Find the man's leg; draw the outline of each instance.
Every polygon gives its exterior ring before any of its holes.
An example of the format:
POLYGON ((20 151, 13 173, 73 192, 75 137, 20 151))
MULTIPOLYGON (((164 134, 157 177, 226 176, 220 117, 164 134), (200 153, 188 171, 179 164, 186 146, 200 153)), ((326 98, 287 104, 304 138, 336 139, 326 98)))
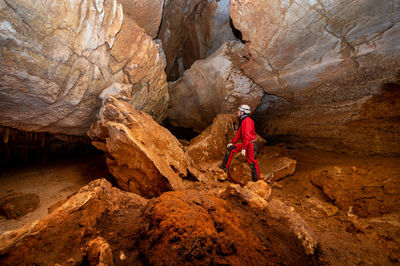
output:
POLYGON ((226 171, 229 166, 234 154, 241 151, 241 148, 234 145, 232 146, 231 146, 225 154, 223 161, 221 165, 219 165, 219 167, 226 171))
POLYGON ((249 144, 246 151, 246 157, 251 169, 252 177, 252 181, 255 182, 260 179, 260 174, 257 156, 257 142, 251 142, 253 143, 249 143, 249 144))

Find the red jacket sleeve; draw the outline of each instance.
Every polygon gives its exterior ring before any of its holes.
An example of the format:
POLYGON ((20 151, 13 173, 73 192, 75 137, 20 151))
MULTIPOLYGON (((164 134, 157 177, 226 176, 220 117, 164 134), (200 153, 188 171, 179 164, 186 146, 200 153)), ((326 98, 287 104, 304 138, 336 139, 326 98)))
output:
POLYGON ((238 129, 236 134, 233 140, 232 141, 233 145, 234 144, 239 141, 239 140, 241 137, 241 127, 238 128, 240 129, 238 129))

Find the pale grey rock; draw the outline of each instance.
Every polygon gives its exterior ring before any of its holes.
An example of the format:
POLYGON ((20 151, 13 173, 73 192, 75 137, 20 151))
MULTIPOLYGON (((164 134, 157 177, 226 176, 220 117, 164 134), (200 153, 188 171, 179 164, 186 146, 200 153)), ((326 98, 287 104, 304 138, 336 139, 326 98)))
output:
POLYGON ((62 133, 72 135, 85 135, 101 104, 98 97, 101 92, 115 82, 134 86, 132 104, 152 114, 159 122, 165 118, 168 99, 167 83, 164 74, 159 73, 158 69, 163 69, 162 61, 155 60, 158 53, 157 45, 144 32, 124 27, 128 20, 124 19, 122 7, 116 0, 106 1, 83 1, 79 0, 46 2, 18 0, 14 1, 0 0, 0 44, 1 59, 0 70, 0 125, 27 131, 62 133), (131 46, 130 57, 120 64, 122 69, 133 57, 138 66, 137 71, 142 73, 140 79, 131 78, 132 72, 115 71, 110 66, 114 61, 110 60, 110 50, 122 50, 118 37, 125 34, 139 36, 131 46), (153 93, 153 87, 157 87, 157 93, 153 93), (149 59, 146 54, 154 55, 149 59), (145 95, 143 91, 151 91, 145 95))
POLYGON ((171 96, 171 100, 168 111, 168 117, 172 125, 189 128, 193 128, 197 131, 201 131, 211 124, 216 115, 223 113, 235 114, 240 104, 247 103, 254 111, 260 102, 264 94, 262 88, 257 85, 254 81, 247 77, 239 67, 243 60, 240 55, 243 50, 243 44, 234 41, 224 43, 215 53, 205 59, 196 61, 184 74, 182 78, 175 82, 169 83, 169 92, 171 96))
MULTIPOLYGON (((395 0, 383 1, 376 0, 312 1, 289 1, 273 0, 271 1, 233 1, 231 5, 231 16, 235 27, 240 30, 246 43, 247 57, 251 58, 248 64, 242 66, 246 74, 262 87, 266 93, 280 98, 279 102, 269 106, 268 111, 258 112, 259 128, 268 136, 287 136, 287 140, 300 142, 324 149, 351 152, 374 153, 400 153, 400 137, 399 124, 395 118, 399 113, 376 117, 367 113, 372 101, 377 101, 387 90, 384 84, 398 82, 400 54, 400 2, 395 0)), ((398 110, 398 106, 389 102, 391 110, 398 110)), ((395 93, 387 98, 399 98, 395 93)))

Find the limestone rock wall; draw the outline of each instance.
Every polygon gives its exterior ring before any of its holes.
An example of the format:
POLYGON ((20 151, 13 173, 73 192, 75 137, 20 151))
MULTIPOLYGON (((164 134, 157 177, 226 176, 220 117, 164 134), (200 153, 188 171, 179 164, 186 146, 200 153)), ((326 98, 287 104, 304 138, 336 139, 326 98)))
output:
MULTIPOLYGON (((105 152, 109 171, 114 177, 119 187, 122 189, 136 193, 146 197, 158 196, 165 191, 183 189, 182 178, 187 176, 187 164, 186 157, 178 140, 166 129, 157 124, 150 116, 143 112, 137 111, 124 99, 118 99, 110 95, 102 95, 104 102, 100 110, 97 121, 93 123, 88 134, 92 140, 92 144, 99 149, 105 152)), ((129 92, 122 90, 122 94, 129 94, 129 92)))
POLYGON ((19 0, 14 1, 0 0, 0 51, 1 55, 0 74, 0 125, 27 131, 62 133, 72 135, 85 135, 101 104, 98 95, 114 82, 119 82, 133 87, 132 101, 136 108, 148 111, 159 121, 165 117, 168 98, 167 85, 162 63, 159 57, 158 46, 138 26, 124 18, 122 6, 115 0, 109 1, 81 0, 44 2, 19 0), (124 59, 118 57, 122 51, 127 55, 124 59), (131 43, 124 43, 129 39, 131 43))
POLYGON ((163 18, 158 36, 162 41, 166 56, 167 65, 166 72, 170 80, 175 80, 182 75, 184 70, 189 68, 195 60, 204 59, 215 51, 226 41, 236 39, 232 32, 229 21, 230 0, 211 1, 205 0, 170 0, 165 2, 163 18))
POLYGON ((125 16, 130 18, 134 20, 141 28, 145 29, 146 33, 153 38, 156 37, 161 23, 162 15, 164 0, 153 0, 149 1, 137 0, 119 0, 123 8, 125 16))
POLYGON ((391 101, 387 102, 386 107, 392 111, 382 116, 373 118, 364 111, 377 98, 382 98, 382 94, 387 94, 384 84, 398 83, 400 51, 400 2, 395 0, 383 1, 376 0, 336 1, 325 0, 317 1, 291 1, 277 0, 250 1, 238 0, 231 3, 231 17, 236 28, 240 30, 246 43, 245 49, 251 62, 243 66, 244 72, 263 88, 267 95, 258 118, 260 129, 268 136, 287 135, 300 142, 309 142, 319 148, 370 153, 400 153, 400 129, 398 120, 399 112, 397 107, 398 95, 391 101))
POLYGON ((193 128, 197 131, 201 131, 210 125, 217 114, 226 113, 235 114, 238 108, 241 104, 246 103, 254 110, 261 101, 264 93, 261 87, 248 78, 239 67, 247 61, 241 55, 243 51, 243 44, 236 41, 225 42, 216 52, 206 59, 196 61, 185 73, 183 77, 175 82, 169 82, 169 92, 171 96, 171 100, 168 111, 168 117, 172 125, 189 128, 193 128))

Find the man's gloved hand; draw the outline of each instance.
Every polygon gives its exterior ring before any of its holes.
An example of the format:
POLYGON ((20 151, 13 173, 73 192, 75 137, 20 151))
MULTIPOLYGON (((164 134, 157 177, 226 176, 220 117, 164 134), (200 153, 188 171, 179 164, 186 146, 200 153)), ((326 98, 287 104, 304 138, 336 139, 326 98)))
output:
POLYGON ((227 146, 227 150, 228 149, 232 146, 234 145, 232 143, 228 143, 230 144, 227 144, 226 148, 227 146))
POLYGON ((245 156, 246 156, 246 150, 242 149, 241 152, 242 155, 245 156))

